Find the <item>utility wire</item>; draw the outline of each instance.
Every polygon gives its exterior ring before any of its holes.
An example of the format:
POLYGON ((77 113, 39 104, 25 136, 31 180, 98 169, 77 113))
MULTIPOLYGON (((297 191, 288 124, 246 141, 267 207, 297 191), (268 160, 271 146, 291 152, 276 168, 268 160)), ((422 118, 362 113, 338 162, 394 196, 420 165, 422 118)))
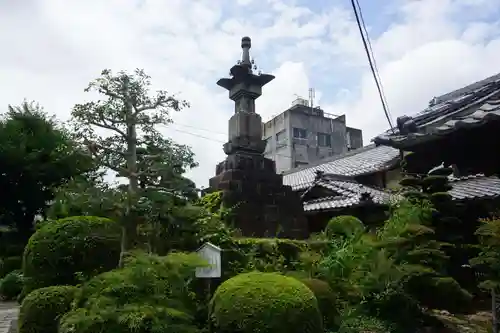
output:
POLYGON ((371 43, 369 41, 368 33, 364 34, 363 28, 366 32, 366 28, 364 24, 364 19, 361 23, 361 8, 357 0, 351 0, 352 7, 363 44, 369 63, 372 74, 375 81, 378 92, 386 118, 389 124, 391 130, 394 132, 394 130, 385 98, 381 82, 380 83, 378 72, 374 63, 373 56, 370 52, 371 48, 371 43), (359 14, 358 11, 358 6, 359 8, 359 14))
POLYGON ((355 0, 359 15, 361 23, 366 39, 373 63, 373 64, 377 78, 380 84, 380 88, 382 96, 385 102, 389 119, 393 119, 389 109, 387 100, 382 83, 377 64, 374 54, 372 46, 367 29, 365 23, 362 11, 358 0, 355 0))
MULTIPOLYGON (((162 125, 165 129, 190 135, 194 136, 198 138, 210 141, 224 144, 226 142, 221 140, 201 135, 200 134, 187 131, 174 128, 172 126, 162 125)), ((293 157, 277 153, 273 153, 272 155, 277 156, 279 156, 287 158, 291 158, 293 157)), ((207 129, 197 128, 198 129, 206 131, 210 133, 217 133, 207 129)), ((174 125, 177 123, 173 123, 174 125)), ((217 134, 221 134, 223 133, 219 133, 217 134)))
POLYGON ((175 125, 183 127, 195 129, 207 132, 214 134, 223 135, 227 135, 227 133, 217 132, 210 130, 194 126, 190 125, 182 124, 177 122, 173 122, 173 125, 175 125))

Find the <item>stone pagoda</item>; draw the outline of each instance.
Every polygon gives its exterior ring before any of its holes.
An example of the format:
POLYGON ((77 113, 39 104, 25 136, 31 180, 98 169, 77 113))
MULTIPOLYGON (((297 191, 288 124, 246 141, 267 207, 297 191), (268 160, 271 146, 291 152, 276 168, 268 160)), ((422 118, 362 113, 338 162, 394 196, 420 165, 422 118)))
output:
POLYGON ((265 237, 304 238, 308 236, 308 230, 302 204, 298 195, 292 191, 291 186, 284 186, 282 176, 277 174, 274 161, 264 157, 266 142, 262 138, 262 123, 261 116, 255 112, 255 101, 262 93, 262 87, 274 79, 274 75, 264 74, 255 74, 253 70, 253 62, 250 58, 251 39, 245 36, 240 43, 243 50, 242 60, 230 69, 230 78, 222 78, 216 83, 229 91, 229 98, 235 102, 235 112, 229 120, 229 139, 223 148, 228 157, 216 166, 216 176, 210 179, 210 189, 223 191, 223 202, 226 207, 234 207, 234 225, 246 236, 265 237))

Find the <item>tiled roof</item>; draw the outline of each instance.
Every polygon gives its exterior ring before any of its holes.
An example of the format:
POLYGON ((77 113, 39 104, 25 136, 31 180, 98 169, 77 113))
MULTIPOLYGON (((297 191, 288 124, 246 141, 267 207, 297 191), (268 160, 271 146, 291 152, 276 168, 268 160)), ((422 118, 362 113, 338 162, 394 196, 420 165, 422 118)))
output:
POLYGON ((291 170, 283 175, 283 181, 285 185, 289 185, 295 190, 300 190, 309 187, 315 179, 316 171, 322 171, 326 173, 352 177, 375 172, 383 170, 392 166, 398 161, 399 155, 399 151, 393 148, 386 146, 379 146, 371 145, 350 152, 344 155, 339 156, 324 160, 319 164, 291 170))
POLYGON ((494 80, 489 81, 483 85, 476 84, 475 90, 471 91, 464 90, 462 95, 450 100, 445 100, 419 113, 411 118, 417 128, 417 132, 404 135, 399 134, 397 130, 395 135, 392 131, 388 131, 380 135, 373 140, 376 144, 387 145, 397 148, 404 148, 428 140, 432 140, 461 128, 468 128, 481 125, 492 120, 500 120, 500 77, 497 75, 494 80), (423 126, 427 126, 428 130, 420 130, 423 126))
MULTIPOLYGON (((398 196, 371 187, 365 186, 355 182, 339 181, 330 181, 320 181, 317 184, 340 194, 336 196, 330 196, 308 201, 304 203, 304 211, 309 212, 339 209, 355 206, 360 204, 360 197, 362 193, 370 193, 375 204, 386 204, 392 200, 396 200, 398 196)), ((458 201, 465 200, 486 198, 491 199, 500 197, 500 178, 496 177, 486 177, 482 175, 477 175, 461 178, 452 178, 451 185, 454 187, 449 192, 453 199, 458 201)))
POLYGON ((453 189, 449 191, 454 200, 461 200, 483 198, 493 198, 500 197, 500 178, 494 176, 490 177, 486 177, 481 175, 472 176, 455 180, 450 184, 453 186, 453 189))
POLYGON ((304 211, 309 212, 351 207, 361 203, 361 195, 365 193, 369 193, 374 203, 378 204, 382 204, 386 203, 390 200, 391 196, 389 193, 360 184, 354 181, 345 181, 324 179, 326 180, 317 181, 316 186, 320 186, 330 190, 338 194, 337 196, 330 196, 308 201, 304 203, 304 211))

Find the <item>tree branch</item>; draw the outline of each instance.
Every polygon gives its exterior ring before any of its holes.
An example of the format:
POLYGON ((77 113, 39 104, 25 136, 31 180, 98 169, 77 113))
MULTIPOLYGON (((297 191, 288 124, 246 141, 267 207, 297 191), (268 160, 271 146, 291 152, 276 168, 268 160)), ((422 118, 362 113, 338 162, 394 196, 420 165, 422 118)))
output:
POLYGON ((98 90, 99 88, 99 92, 100 92, 107 96, 125 101, 125 97, 120 95, 116 93, 111 91, 107 86, 99 85, 98 90))
POLYGON ((119 134, 126 139, 127 137, 126 133, 121 130, 115 126, 110 124, 106 122, 104 117, 101 118, 102 123, 98 123, 98 122, 92 120, 88 120, 88 122, 91 126, 92 125, 102 128, 111 130, 119 134))
POLYGON ((134 106, 135 111, 134 115, 137 115, 145 111, 157 109, 159 107, 169 102, 176 102, 176 99, 172 97, 158 96, 155 102, 151 104, 145 105, 141 107, 138 108, 134 106))

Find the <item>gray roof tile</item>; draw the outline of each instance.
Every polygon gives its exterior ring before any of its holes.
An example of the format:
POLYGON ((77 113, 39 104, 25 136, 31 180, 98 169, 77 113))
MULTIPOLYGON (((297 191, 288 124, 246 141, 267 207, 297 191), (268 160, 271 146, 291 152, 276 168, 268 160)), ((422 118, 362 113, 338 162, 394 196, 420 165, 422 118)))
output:
POLYGON ((374 203, 379 204, 387 203, 391 198, 391 194, 388 193, 381 190, 360 184, 354 181, 343 181, 326 179, 317 182, 315 186, 320 186, 328 189, 338 194, 337 196, 330 196, 308 201, 304 203, 304 211, 308 212, 334 209, 350 207, 361 203, 361 195, 364 193, 369 193, 374 203))
MULTIPOLYGON (((327 180, 329 181, 321 181, 316 184, 332 190, 340 194, 336 196, 330 196, 304 202, 304 211, 309 212, 339 209, 354 206, 360 204, 360 195, 363 193, 370 193, 374 202, 378 204, 384 204, 396 199, 397 195, 391 194, 387 192, 354 182, 327 180)), ((451 185, 454 187, 449 192, 453 199, 458 201, 465 200, 483 198, 495 198, 500 197, 500 178, 496 177, 486 177, 482 175, 460 178, 452 178, 451 185)))
POLYGON ((334 157, 323 161, 319 164, 291 170, 283 175, 283 181, 285 185, 289 185, 295 190, 300 190, 309 187, 313 182, 317 171, 322 171, 326 173, 352 177, 379 171, 392 166, 398 161, 399 155, 399 151, 393 148, 386 146, 380 146, 371 145, 352 151, 344 155, 334 157))
POLYGON ((492 120, 500 120, 500 77, 496 80, 479 87, 474 90, 452 100, 447 100, 437 105, 431 107, 419 113, 412 118, 418 127, 429 126, 429 130, 405 135, 401 135, 396 131, 395 135, 390 130, 378 136, 373 140, 376 144, 389 145, 398 148, 405 148, 424 141, 432 140, 462 128, 469 128, 481 125, 492 120), (463 115, 464 110, 468 110, 468 114, 463 115), (460 112, 461 116, 454 116, 460 112))
POLYGON ((490 177, 487 177, 480 175, 457 179, 450 183, 454 188, 449 192, 452 197, 456 200, 460 200, 480 198, 495 198, 500 196, 500 178, 494 176, 490 177))

